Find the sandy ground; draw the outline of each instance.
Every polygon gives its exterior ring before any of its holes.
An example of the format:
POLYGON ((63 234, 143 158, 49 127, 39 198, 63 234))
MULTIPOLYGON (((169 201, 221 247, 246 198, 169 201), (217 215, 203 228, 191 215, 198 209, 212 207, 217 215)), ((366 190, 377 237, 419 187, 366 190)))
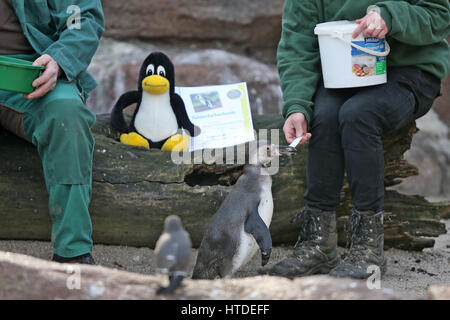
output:
MULTIPOLYGON (((386 255, 388 259, 388 270, 382 279, 381 284, 382 288, 391 288, 397 291, 420 296, 425 296, 428 285, 450 285, 450 231, 436 239, 435 247, 426 249, 421 252, 410 252, 394 249, 387 250, 386 255)), ((97 263, 103 266, 144 274, 154 274, 154 267, 152 261, 153 251, 148 248, 140 248, 120 246, 94 245, 93 256, 97 263)), ((50 242, 28 241, 0 241, 0 250, 25 254, 44 259, 51 259, 52 253, 50 242)), ((257 253, 251 262, 234 276, 239 277, 257 276, 260 266, 260 258, 257 253)), ((278 262, 291 252, 291 247, 274 247, 268 267, 278 262)), ((192 261, 195 261, 197 250, 192 251, 192 261)), ((450 228, 450 220, 446 220, 447 232, 450 228)))

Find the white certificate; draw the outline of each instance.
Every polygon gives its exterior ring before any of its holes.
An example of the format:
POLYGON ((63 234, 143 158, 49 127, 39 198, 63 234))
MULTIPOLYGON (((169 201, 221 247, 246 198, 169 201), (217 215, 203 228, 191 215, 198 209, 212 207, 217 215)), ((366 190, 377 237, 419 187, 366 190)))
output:
POLYGON ((196 137, 192 137, 190 143, 189 151, 193 151, 201 149, 210 149, 223 148, 255 140, 254 134, 249 101, 246 83, 237 83, 237 84, 195 87, 176 87, 175 92, 179 94, 183 100, 186 108, 187 113, 192 123, 201 128, 201 134, 196 137))

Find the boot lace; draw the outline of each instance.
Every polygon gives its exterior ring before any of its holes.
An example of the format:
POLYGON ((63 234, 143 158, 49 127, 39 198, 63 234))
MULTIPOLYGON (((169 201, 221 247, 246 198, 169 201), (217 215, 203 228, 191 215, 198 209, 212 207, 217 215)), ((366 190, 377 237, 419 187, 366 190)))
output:
POLYGON ((365 219, 363 219, 361 214, 354 209, 353 209, 351 214, 343 228, 347 234, 346 248, 350 248, 350 252, 348 254, 345 258, 348 262, 356 262, 360 263, 366 259, 369 248, 368 244, 371 239, 368 235, 367 227, 365 224, 365 219))
POLYGON ((367 239, 367 235, 364 231, 364 222, 361 215, 355 210, 352 210, 352 212, 344 226, 344 230, 347 234, 346 248, 349 248, 355 244, 359 244, 364 243, 367 239))
POLYGON ((304 240, 308 241, 314 239, 317 232, 317 216, 314 215, 310 209, 305 208, 293 216, 290 221, 291 223, 295 223, 301 219, 302 222, 299 235, 297 240, 293 248, 297 248, 298 244, 304 240))

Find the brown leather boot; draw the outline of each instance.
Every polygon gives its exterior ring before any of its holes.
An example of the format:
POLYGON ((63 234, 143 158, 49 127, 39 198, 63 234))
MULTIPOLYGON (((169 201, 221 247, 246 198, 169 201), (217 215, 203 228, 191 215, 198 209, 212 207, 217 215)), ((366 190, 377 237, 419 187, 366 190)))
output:
POLYGON ((346 277, 358 279, 366 279, 371 276, 374 266, 379 268, 382 275, 386 270, 386 261, 383 250, 384 244, 383 212, 361 211, 353 209, 346 228, 347 233, 347 243, 351 245, 348 253, 341 263, 329 273, 330 276, 341 277, 346 277))
POLYGON ((315 274, 326 274, 339 263, 339 258, 337 246, 336 213, 333 211, 325 211, 306 207, 295 215, 291 221, 293 223, 301 219, 303 220, 300 234, 291 256, 285 259, 269 269, 261 270, 261 273, 292 278, 305 276, 315 274))

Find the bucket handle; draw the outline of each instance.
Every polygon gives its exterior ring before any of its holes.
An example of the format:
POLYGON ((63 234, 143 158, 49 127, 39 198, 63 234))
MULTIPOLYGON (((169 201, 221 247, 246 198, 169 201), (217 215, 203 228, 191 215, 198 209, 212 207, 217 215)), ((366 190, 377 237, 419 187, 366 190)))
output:
POLYGON ((386 57, 390 52, 390 47, 387 41, 385 39, 385 51, 383 52, 374 51, 360 46, 352 42, 347 40, 343 37, 342 33, 336 31, 332 33, 332 37, 337 38, 357 49, 368 54, 381 57, 386 57))

